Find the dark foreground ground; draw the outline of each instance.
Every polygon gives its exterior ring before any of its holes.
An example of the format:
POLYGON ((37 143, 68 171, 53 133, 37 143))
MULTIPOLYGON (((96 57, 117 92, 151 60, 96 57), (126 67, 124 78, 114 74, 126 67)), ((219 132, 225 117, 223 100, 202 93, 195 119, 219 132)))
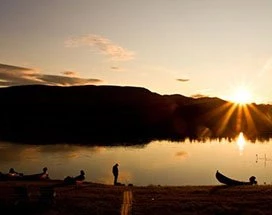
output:
POLYGON ((117 186, 97 184, 88 182, 78 185, 58 186, 62 181, 49 181, 45 182, 0 182, 0 208, 1 214, 9 213, 54 215, 91 214, 99 215, 104 214, 130 214, 139 215, 146 214, 151 215, 180 214, 238 214, 236 215, 249 214, 255 215, 262 214, 272 214, 272 185, 266 185, 246 186, 228 187, 219 185, 217 186, 180 186, 176 187, 170 186, 149 186, 145 187, 133 186, 117 186), (132 202, 128 210, 121 212, 124 207, 124 191, 131 191, 132 195, 132 202), (50 188, 53 188, 54 195, 50 198, 50 188), (24 191, 28 191, 28 196, 24 196, 24 191), (3 209, 8 212, 2 213, 3 209))

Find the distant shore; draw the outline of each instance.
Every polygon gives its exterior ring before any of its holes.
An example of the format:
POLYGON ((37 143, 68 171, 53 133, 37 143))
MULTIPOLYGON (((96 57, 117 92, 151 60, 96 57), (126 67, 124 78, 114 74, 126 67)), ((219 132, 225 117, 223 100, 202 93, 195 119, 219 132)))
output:
POLYGON ((188 138, 192 140, 221 139, 225 138, 230 139, 236 138, 241 131, 251 142, 269 140, 272 136, 271 111, 272 105, 251 104, 242 108, 238 105, 218 98, 206 97, 194 98, 176 94, 172 95, 161 95, 140 87, 103 85, 99 86, 92 85, 84 86, 72 86, 68 87, 37 85, 27 85, 0 88, 0 99, 4 105, 0 107, 2 114, 0 128, 0 140, 10 142, 32 144, 43 144, 70 143, 92 145, 143 145, 148 143, 152 140, 175 140, 182 141, 188 138), (18 108, 14 112, 14 107, 25 107, 18 108))
POLYGON ((126 209, 133 214, 141 215, 146 214, 162 215, 169 214, 255 214, 270 214, 272 206, 272 185, 241 186, 229 187, 221 185, 209 186, 117 186, 100 184, 89 182, 85 182, 81 184, 65 186, 55 186, 62 183, 61 179, 42 182, 0 182, 0 210, 6 209, 15 212, 25 212, 24 214, 95 214, 119 214, 124 207, 125 196, 124 192, 130 192, 132 201, 126 209), (40 203, 40 188, 53 187, 54 195, 52 199, 47 199, 45 203, 40 203), (17 196, 14 193, 14 187, 23 187, 27 188, 29 195, 27 200, 16 201, 17 196))

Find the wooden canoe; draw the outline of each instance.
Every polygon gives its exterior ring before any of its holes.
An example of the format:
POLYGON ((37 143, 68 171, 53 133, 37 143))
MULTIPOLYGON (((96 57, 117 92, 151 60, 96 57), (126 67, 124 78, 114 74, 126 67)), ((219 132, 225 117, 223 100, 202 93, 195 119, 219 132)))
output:
POLYGON ((257 184, 256 178, 257 177, 253 176, 250 177, 248 182, 244 181, 241 181, 230 178, 224 175, 217 170, 216 175, 215 175, 217 180, 221 183, 229 186, 233 186, 246 185, 252 185, 257 184))

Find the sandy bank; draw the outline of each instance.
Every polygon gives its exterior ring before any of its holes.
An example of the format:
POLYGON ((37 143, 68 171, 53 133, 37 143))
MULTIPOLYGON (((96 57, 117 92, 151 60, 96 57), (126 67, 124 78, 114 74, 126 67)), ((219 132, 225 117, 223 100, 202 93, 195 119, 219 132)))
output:
POLYGON ((272 202, 272 186, 268 185, 246 186, 228 187, 219 185, 217 186, 149 186, 145 187, 133 186, 134 187, 105 185, 88 182, 79 185, 59 186, 55 186, 62 182, 56 180, 45 182, 0 182, 0 204, 1 210, 5 209, 17 212, 24 212, 24 214, 63 214, 67 215, 72 214, 119 214, 122 209, 124 201, 124 191, 131 191, 132 195, 132 201, 128 211, 132 214, 138 215, 147 214, 160 214, 222 214, 271 214, 272 202), (54 187, 54 197, 51 199, 44 199, 41 202, 40 193, 41 187, 53 187, 54 187), (28 199, 17 201, 18 196, 15 195, 14 187, 26 187, 30 195, 28 199))

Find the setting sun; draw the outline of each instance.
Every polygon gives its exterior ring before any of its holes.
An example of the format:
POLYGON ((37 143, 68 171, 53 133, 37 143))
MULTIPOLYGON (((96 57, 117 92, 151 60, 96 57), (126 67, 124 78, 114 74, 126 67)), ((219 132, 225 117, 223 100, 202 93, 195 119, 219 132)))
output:
POLYGON ((250 103, 251 99, 252 99, 252 95, 251 95, 250 91, 244 88, 238 88, 233 94, 232 98, 230 99, 234 102, 238 104, 245 104, 250 103))

